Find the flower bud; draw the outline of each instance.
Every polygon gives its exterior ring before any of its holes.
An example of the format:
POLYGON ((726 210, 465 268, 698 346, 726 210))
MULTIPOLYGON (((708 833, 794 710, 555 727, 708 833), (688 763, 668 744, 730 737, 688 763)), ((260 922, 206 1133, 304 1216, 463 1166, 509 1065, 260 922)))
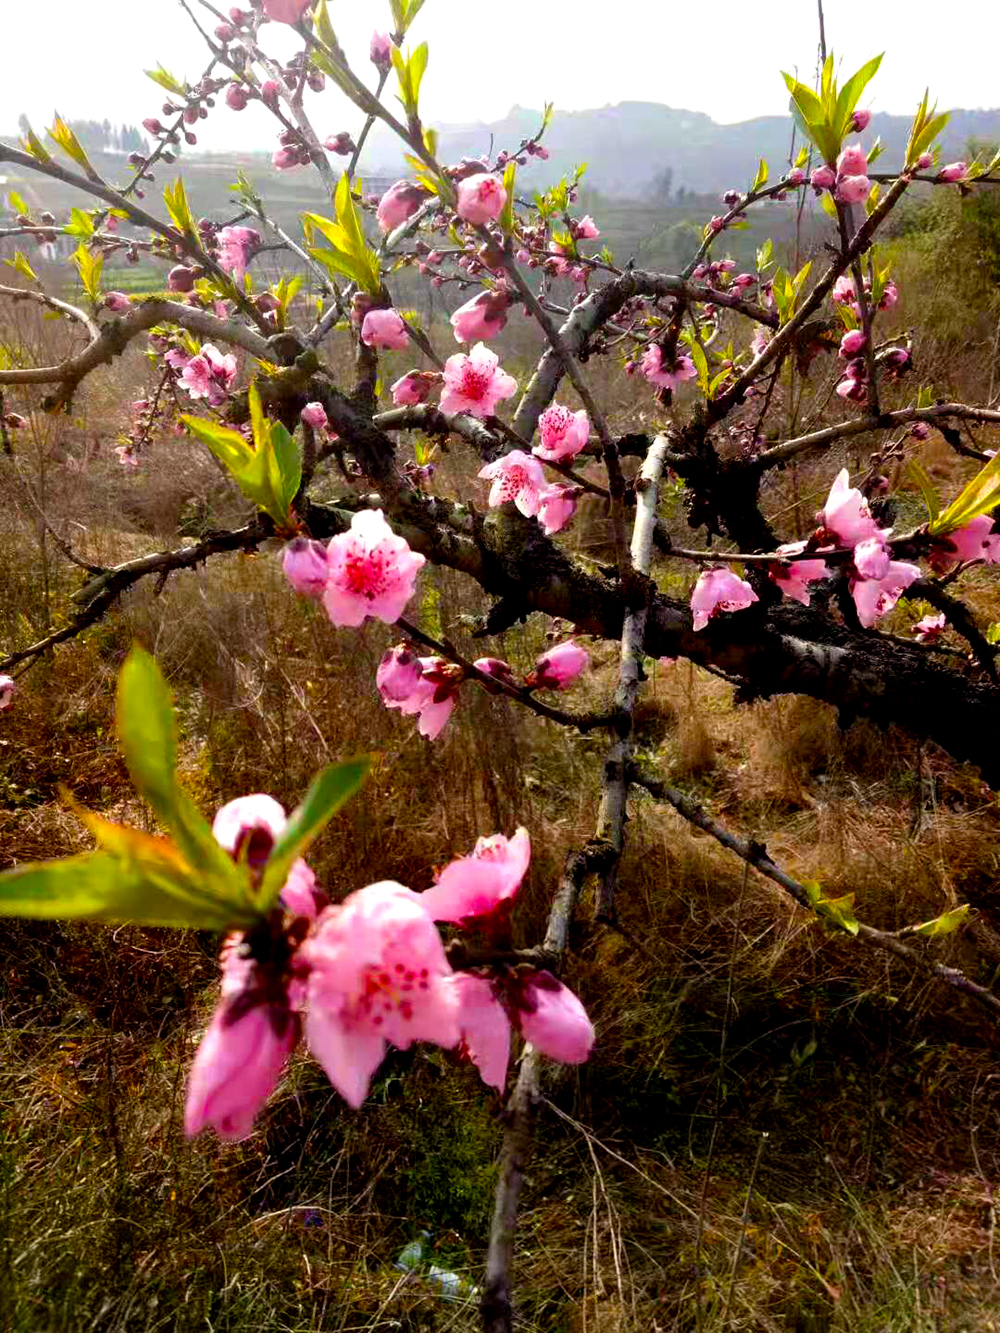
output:
POLYGON ((191 292, 195 284, 195 276, 193 270, 184 265, 177 265, 167 274, 167 285, 169 290, 175 292, 191 292))
POLYGON ((227 90, 225 100, 228 107, 232 110, 237 111, 241 111, 245 109, 249 100, 249 95, 246 88, 242 85, 237 83, 231 83, 227 90))
POLYGON ((851 125, 852 132, 859 133, 863 133, 868 126, 872 116, 872 112, 866 109, 864 110, 855 110, 852 116, 851 125))
POLYGON ((813 170, 810 177, 810 183, 816 190, 832 189, 836 182, 836 174, 833 169, 825 165, 813 170))
POLYGON ((296 537, 285 546, 282 557, 282 568, 286 578, 299 595, 317 600, 321 598, 326 587, 329 570, 327 548, 320 542, 302 537, 296 537))
POLYGON ((316 430, 325 429, 328 425, 328 417, 322 404, 314 401, 307 404, 300 413, 301 420, 307 425, 316 430))

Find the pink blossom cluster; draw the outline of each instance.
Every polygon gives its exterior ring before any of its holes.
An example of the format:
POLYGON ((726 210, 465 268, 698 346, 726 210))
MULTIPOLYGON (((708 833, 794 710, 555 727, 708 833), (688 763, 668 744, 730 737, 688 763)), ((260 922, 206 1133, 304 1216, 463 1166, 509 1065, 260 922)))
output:
POLYGON ((178 348, 166 353, 164 360, 178 375, 180 384, 193 399, 205 399, 212 406, 222 406, 227 400, 237 375, 237 364, 234 354, 223 354, 212 344, 206 342, 196 356, 189 356, 178 348))
MULTIPOLYGON (((818 194, 827 189, 831 191, 838 202, 849 205, 861 203, 868 199, 872 189, 872 183, 868 176, 868 158, 860 143, 844 147, 834 167, 826 164, 812 171, 810 182, 818 194)), ((860 112, 854 115, 862 118, 869 113, 860 112)))
POLYGON ((383 704, 408 716, 418 716, 418 732, 432 740, 440 734, 457 704, 460 688, 465 680, 472 678, 491 694, 500 691, 494 680, 527 691, 569 689, 590 666, 589 653, 571 639, 550 649, 539 657, 521 685, 517 681, 513 667, 499 658, 479 658, 472 666, 489 680, 470 675, 462 666, 437 656, 421 657, 409 643, 398 644, 384 654, 376 673, 376 683, 383 704))
MULTIPOLYGON (((576 1064, 588 1059, 594 1040, 593 1026, 577 996, 548 972, 527 965, 480 967, 465 973, 452 970, 435 921, 445 921, 476 929, 500 948, 509 947, 511 911, 530 862, 530 837, 522 827, 509 839, 502 835, 479 839, 472 853, 446 865, 431 888, 419 894, 392 880, 370 884, 331 906, 304 860, 295 862, 282 891, 280 906, 253 931, 228 936, 221 951, 221 999, 203 1036, 189 1075, 184 1126, 190 1138, 209 1126, 228 1141, 248 1137, 257 1114, 278 1083, 287 1060, 302 1038, 337 1090, 352 1107, 360 1107, 390 1044, 404 1050, 418 1041, 431 1042, 475 1063, 485 1083, 502 1091, 506 1081, 512 1027, 551 1059, 576 1064)), ((231 802, 217 814, 212 831, 228 852, 259 879, 287 822, 282 806, 260 793, 231 802)))
MULTIPOLYGON (((536 517, 547 535, 553 535, 564 528, 574 516, 582 487, 560 483, 549 484, 538 458, 516 449, 480 470, 479 477, 492 482, 488 500, 490 508, 512 501, 519 511, 527 517, 536 517)), ((575 419, 571 424, 550 429, 547 442, 543 433, 543 445, 535 447, 534 453, 543 456, 542 450, 553 455, 557 448, 575 452, 584 445, 577 443, 584 427, 575 419)), ((562 457, 571 457, 573 452, 565 452, 562 457)))
POLYGON ((657 343, 652 343, 647 347, 641 362, 641 372, 648 381, 661 389, 674 390, 683 382, 695 378, 697 372, 691 357, 681 354, 675 354, 672 362, 667 361, 664 355, 664 349, 657 343))
POLYGON ((350 530, 332 537, 327 545, 302 537, 295 538, 285 546, 282 561, 285 576, 300 595, 321 601, 334 626, 359 627, 368 617, 392 624, 398 619, 413 594, 416 575, 425 562, 424 556, 411 550, 404 538, 394 534, 380 510, 364 510, 353 515, 350 530))
POLYGON ((262 243, 260 233, 252 228, 234 225, 220 229, 216 235, 217 247, 217 261, 222 269, 232 274, 235 281, 241 282, 251 259, 262 243))

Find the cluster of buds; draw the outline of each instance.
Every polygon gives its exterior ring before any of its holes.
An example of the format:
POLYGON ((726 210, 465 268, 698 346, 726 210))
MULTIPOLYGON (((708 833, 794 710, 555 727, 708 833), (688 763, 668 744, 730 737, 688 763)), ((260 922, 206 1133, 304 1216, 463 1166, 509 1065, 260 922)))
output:
POLYGON ((571 687, 590 666, 589 654, 572 640, 567 640, 539 656, 531 670, 520 683, 513 668, 503 660, 489 657, 476 660, 472 665, 480 675, 474 675, 462 666, 437 656, 420 657, 417 647, 405 641, 385 652, 376 674, 376 683, 384 705, 408 716, 418 716, 418 732, 432 740, 444 729, 456 705, 462 684, 471 678, 491 695, 501 693, 506 685, 526 693, 542 690, 560 691, 571 687))
POLYGON ((810 182, 817 194, 830 190, 838 202, 849 205, 861 203, 868 199, 872 189, 872 183, 868 176, 868 157, 859 143, 844 148, 833 166, 825 164, 812 172, 810 182))
POLYGON ((298 129, 289 126, 279 134, 279 147, 272 156, 272 165, 280 171, 308 165, 312 160, 312 152, 303 135, 298 129))
POLYGON ((549 150, 535 139, 523 141, 516 153, 509 153, 503 149, 498 155, 496 161, 496 166, 501 169, 511 161, 522 167, 526 165, 529 158, 536 158, 542 161, 548 160, 550 156, 549 150))

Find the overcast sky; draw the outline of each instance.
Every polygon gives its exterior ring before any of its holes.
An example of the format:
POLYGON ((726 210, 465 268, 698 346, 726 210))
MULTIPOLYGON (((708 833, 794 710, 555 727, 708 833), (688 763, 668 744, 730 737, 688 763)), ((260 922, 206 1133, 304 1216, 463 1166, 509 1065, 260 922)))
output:
MULTIPOLYGON (((817 42, 815 0, 717 0, 713 5, 665 0, 622 0, 617 4, 555 0, 427 0, 410 36, 430 43, 430 61, 421 99, 426 121, 464 122, 499 118, 514 104, 538 108, 546 99, 569 111, 637 99, 701 111, 724 123, 784 112, 788 100, 778 70, 795 69, 811 83, 817 42)), ((177 76, 194 79, 204 67, 204 47, 176 0, 37 0, 33 5, 0 0, 0 132, 9 134, 24 111, 39 131, 57 107, 65 116, 134 121, 159 112, 162 95, 141 73, 160 61, 177 76)), ((1000 13, 995 0, 874 0, 825 0, 827 40, 849 73, 872 54, 887 51, 868 102, 875 110, 909 113, 928 82, 941 107, 995 107, 1000 101, 997 60, 1000 13)), ((368 73, 367 47, 371 29, 390 27, 388 0, 330 0, 330 11, 339 38, 356 70, 368 73)), ((199 133, 204 148, 270 147, 274 133, 253 109, 237 114, 220 107, 199 133)), ((316 107, 315 121, 322 134, 357 128, 358 116, 333 92, 316 107)), ((291 53, 291 30, 272 23, 265 31, 275 53, 291 53)))

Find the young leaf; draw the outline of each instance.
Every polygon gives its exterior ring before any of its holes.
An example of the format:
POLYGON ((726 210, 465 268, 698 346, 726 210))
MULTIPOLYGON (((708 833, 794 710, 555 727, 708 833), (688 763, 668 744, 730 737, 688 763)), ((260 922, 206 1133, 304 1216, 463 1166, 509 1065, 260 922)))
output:
POLYGON ((30 126, 25 136, 21 141, 24 151, 42 163, 51 164, 53 160, 51 155, 34 133, 30 126))
POLYGON ((966 525, 977 517, 990 511, 1000 502, 1000 454, 989 461, 961 492, 957 498, 928 525, 928 531, 933 535, 944 535, 966 525))
POLYGON ((103 265, 103 256, 95 256, 85 245, 81 244, 74 253, 72 257, 80 278, 81 283, 91 301, 96 305, 100 297, 100 288, 103 265))
POLYGON ((157 69, 144 71, 147 76, 165 90, 177 96, 186 97, 186 88, 159 63, 157 69))
POLYGON ((916 927, 915 932, 922 935, 934 936, 952 933, 965 924, 969 917, 972 910, 970 904, 964 904, 916 927))
POLYGON ((211 419, 203 419, 184 414, 180 418, 184 425, 202 441, 234 476, 244 469, 251 460, 254 451, 241 434, 233 429, 223 426, 211 419))
POLYGON ((75 162, 84 169, 87 174, 92 176, 96 174, 84 150, 72 128, 56 113, 53 125, 47 131, 48 135, 75 162))
POLYGON ((883 53, 868 61, 845 83, 837 98, 833 118, 833 126, 841 138, 848 132, 853 113, 863 92, 879 68, 884 55, 883 53))
POLYGON ((246 904, 247 889, 234 863, 213 837, 210 826, 176 778, 176 740, 171 693, 153 657, 140 646, 134 644, 119 673, 117 696, 116 726, 128 770, 138 790, 175 839, 181 854, 194 872, 207 876, 218 898, 230 905, 246 904))
MULTIPOLYGON (((88 919, 115 925, 128 924, 193 928, 222 931, 240 924, 240 914, 224 903, 192 902, 173 893, 163 880, 152 877, 133 862, 126 862, 104 851, 40 863, 26 863, 0 875, 0 915, 42 919, 88 919)), ((255 919, 247 916, 246 925, 255 919)))
POLYGON ((283 831, 276 841, 266 864, 261 887, 260 904, 265 911, 277 898, 294 861, 304 853, 330 820, 363 783, 370 768, 370 758, 364 756, 325 768, 312 782, 302 802, 292 813, 283 831))
POLYGON ((168 185, 164 188, 163 197, 168 212, 175 226, 183 233, 197 240, 198 234, 196 224, 188 202, 184 185, 182 178, 178 177, 173 186, 168 185))
POLYGON ((506 195, 506 202, 499 218, 500 225, 505 235, 510 236, 514 228, 514 199, 516 172, 517 165, 516 160, 511 159, 505 167, 503 179, 503 185, 506 195))
POLYGON ((15 213, 19 215, 30 216, 31 210, 21 195, 15 191, 10 191, 8 198, 10 209, 15 213))
POLYGON ((3 261, 7 266, 11 267, 29 280, 37 283, 39 280, 23 253, 19 251, 15 251, 15 255, 13 260, 8 259, 3 261))
POLYGON ((749 192, 754 193, 766 186, 769 175, 769 170, 767 160, 760 158, 758 168, 749 192))
POLYGON ((907 470, 908 474, 917 485, 920 491, 928 512, 929 521, 933 522, 937 517, 940 511, 940 497, 928 473, 916 459, 910 459, 907 470))
POLYGON ((697 372, 697 382, 700 389, 707 396, 709 384, 709 370, 706 355, 702 348, 695 340, 690 343, 690 352, 692 360, 697 372))

